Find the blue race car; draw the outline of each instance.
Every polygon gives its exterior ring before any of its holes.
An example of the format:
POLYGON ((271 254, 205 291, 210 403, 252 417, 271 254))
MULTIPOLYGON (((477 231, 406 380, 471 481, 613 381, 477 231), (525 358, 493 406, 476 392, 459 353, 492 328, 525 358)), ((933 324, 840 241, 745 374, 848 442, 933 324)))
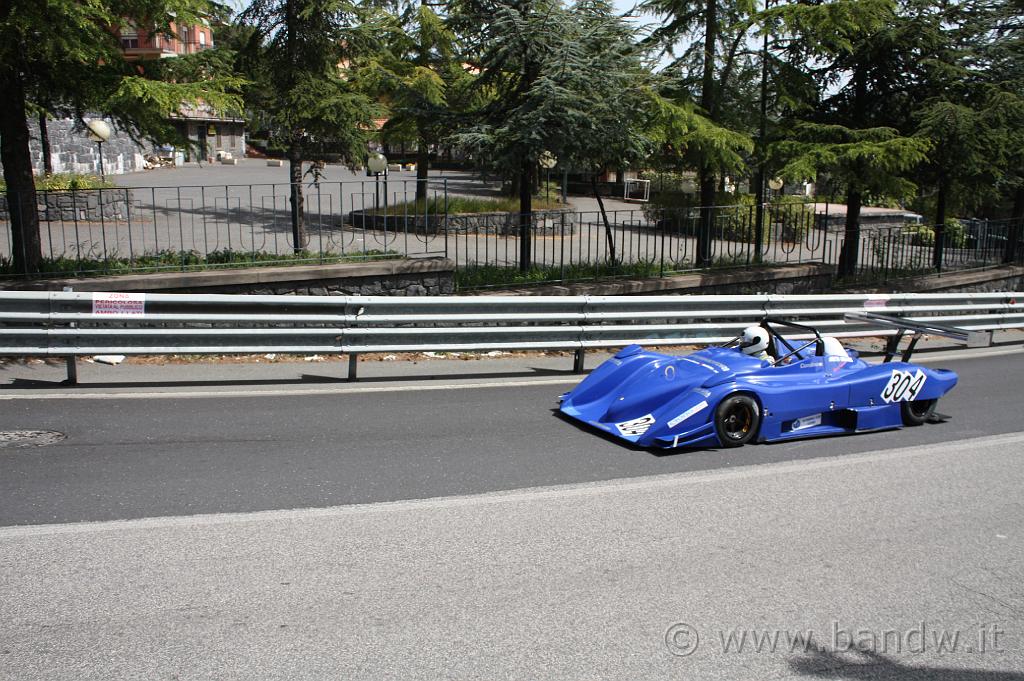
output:
POLYGON ((869 364, 833 337, 822 337, 814 328, 794 323, 767 319, 721 347, 709 347, 682 357, 646 351, 638 345, 629 346, 602 364, 571 391, 562 396, 560 408, 562 414, 641 447, 736 447, 751 443, 894 429, 940 419, 934 412, 936 402, 958 383, 955 371, 923 367, 908 362, 909 350, 901 361, 890 362, 895 346, 883 364, 869 364), (799 342, 782 336, 775 326, 791 327, 801 334, 813 334, 813 339, 799 342))

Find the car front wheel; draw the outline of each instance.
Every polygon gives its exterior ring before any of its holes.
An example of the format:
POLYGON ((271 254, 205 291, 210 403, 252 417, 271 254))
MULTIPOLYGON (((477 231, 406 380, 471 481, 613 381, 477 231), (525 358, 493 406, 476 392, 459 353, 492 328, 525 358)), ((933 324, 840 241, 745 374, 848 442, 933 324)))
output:
POLYGON ((715 412, 715 427, 720 443, 727 448, 738 447, 753 441, 757 434, 761 419, 761 412, 758 403, 751 396, 744 394, 738 394, 727 397, 720 402, 715 412))
POLYGON ((921 400, 901 402, 901 414, 904 425, 909 426, 919 426, 925 423, 932 414, 937 402, 936 398, 929 400, 921 400))

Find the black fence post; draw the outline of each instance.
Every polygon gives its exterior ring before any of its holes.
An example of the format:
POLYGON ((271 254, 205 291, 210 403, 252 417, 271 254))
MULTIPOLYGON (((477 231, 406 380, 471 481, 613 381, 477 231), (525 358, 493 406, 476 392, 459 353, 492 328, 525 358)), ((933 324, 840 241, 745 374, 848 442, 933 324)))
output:
POLYGON ((1017 262, 1021 229, 1024 218, 1019 218, 1011 221, 1008 227, 1006 247, 1003 256, 1003 264, 1013 264, 1017 262))

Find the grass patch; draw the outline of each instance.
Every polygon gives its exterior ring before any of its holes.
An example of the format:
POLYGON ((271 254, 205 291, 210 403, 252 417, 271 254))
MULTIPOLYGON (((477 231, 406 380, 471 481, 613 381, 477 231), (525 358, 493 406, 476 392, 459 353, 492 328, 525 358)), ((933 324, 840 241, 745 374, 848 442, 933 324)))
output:
MULTIPOLYGON (((455 286, 457 291, 497 287, 558 283, 630 277, 635 278, 652 278, 695 270, 692 265, 667 261, 663 264, 659 261, 641 261, 626 263, 576 263, 562 267, 554 266, 532 267, 526 271, 520 271, 516 266, 472 265, 455 270, 455 286)), ((749 266, 744 256, 717 258, 708 270, 730 269, 749 266)))
MULTIPOLYGON (((285 266, 312 264, 332 264, 370 260, 401 258, 398 252, 371 250, 359 255, 347 255, 306 251, 282 254, 240 251, 226 249, 209 252, 205 257, 195 251, 183 251, 165 250, 128 258, 119 257, 115 254, 107 258, 91 256, 82 258, 60 257, 43 259, 40 276, 98 276, 128 274, 140 274, 173 271, 195 271, 237 268, 285 266)), ((17 276, 10 258, 0 256, 0 276, 17 276)))
MULTIPOLYGON (((451 214, 505 213, 517 213, 519 209, 519 199, 514 197, 492 198, 449 196, 446 203, 444 197, 435 197, 425 200, 396 203, 387 207, 387 214, 392 215, 405 215, 444 214, 446 211, 451 214)), ((534 197, 532 206, 534 210, 545 210, 563 208, 566 206, 553 200, 546 200, 541 197, 534 197)), ((385 209, 381 208, 367 211, 371 214, 383 214, 385 209)))
MULTIPOLYGON (((34 181, 36 189, 42 191, 62 191, 116 188, 115 184, 109 181, 103 180, 96 176, 87 174, 69 173, 59 173, 47 175, 35 176, 34 181)), ((6 183, 0 178, 0 192, 6 192, 6 183)))

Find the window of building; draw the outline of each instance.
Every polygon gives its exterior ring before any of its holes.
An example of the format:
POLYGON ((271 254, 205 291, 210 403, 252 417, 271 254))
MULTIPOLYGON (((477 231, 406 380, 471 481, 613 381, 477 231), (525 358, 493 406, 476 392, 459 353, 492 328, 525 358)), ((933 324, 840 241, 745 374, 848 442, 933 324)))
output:
POLYGON ((206 32, 200 29, 197 30, 198 36, 198 41, 201 48, 206 46, 206 32))
POLYGON ((139 47, 139 41, 138 32, 135 27, 126 27, 120 30, 120 41, 122 49, 134 49, 139 47))

